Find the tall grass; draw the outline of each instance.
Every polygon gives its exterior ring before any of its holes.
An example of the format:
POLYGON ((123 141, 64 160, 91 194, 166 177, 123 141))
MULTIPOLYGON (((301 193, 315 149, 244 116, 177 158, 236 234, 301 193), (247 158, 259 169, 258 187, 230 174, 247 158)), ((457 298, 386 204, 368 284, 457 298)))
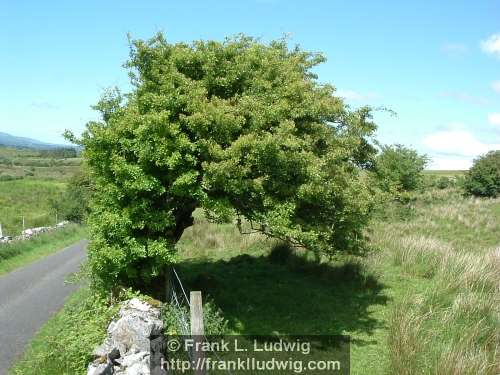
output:
POLYGON ((382 254, 386 267, 392 265, 400 269, 404 275, 414 279, 418 286, 395 304, 389 315, 388 326, 388 341, 391 372, 401 374, 499 374, 500 368, 500 248, 492 245, 500 243, 499 200, 481 200, 460 198, 453 201, 441 200, 416 208, 415 219, 377 225, 372 237, 373 243, 384 250, 382 254))

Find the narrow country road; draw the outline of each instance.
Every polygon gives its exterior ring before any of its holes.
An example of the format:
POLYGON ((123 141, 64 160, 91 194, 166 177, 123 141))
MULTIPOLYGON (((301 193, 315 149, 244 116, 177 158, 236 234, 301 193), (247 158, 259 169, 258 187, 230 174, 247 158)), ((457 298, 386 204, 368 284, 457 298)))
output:
POLYGON ((26 346, 37 331, 50 317, 62 307, 67 296, 78 287, 74 284, 65 284, 65 278, 70 274, 78 270, 86 255, 85 248, 87 242, 83 240, 56 253, 0 277, 0 375, 4 375, 17 358, 21 356, 26 346))

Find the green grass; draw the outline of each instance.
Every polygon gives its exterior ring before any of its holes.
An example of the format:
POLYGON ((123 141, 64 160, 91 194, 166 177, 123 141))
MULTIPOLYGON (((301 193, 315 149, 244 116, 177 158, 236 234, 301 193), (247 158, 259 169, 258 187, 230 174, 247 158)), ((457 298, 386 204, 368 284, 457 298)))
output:
POLYGON ((55 214, 52 210, 50 204, 50 199, 55 199, 63 192, 66 186, 65 182, 55 181, 33 180, 23 179, 22 180, 6 181, 0 182, 0 223, 2 224, 3 234, 12 236, 19 235, 22 230, 22 218, 24 215, 26 228, 51 225, 55 224, 55 214))
POLYGON ((68 157, 64 158, 60 155, 57 155, 57 151, 44 151, 28 149, 19 149, 0 146, 0 181, 14 178, 39 179, 44 179, 67 180, 80 169, 81 158, 75 157, 68 157))
MULTIPOLYGON (((373 250, 366 258, 341 257, 334 262, 315 263, 307 253, 283 251, 281 244, 256 234, 241 236, 233 224, 210 224, 197 212, 194 226, 186 230, 179 244, 180 258, 177 269, 188 289, 203 291, 205 299, 210 299, 224 314, 230 332, 248 334, 346 334, 352 337, 351 354, 352 374, 495 374, 498 367, 500 313, 499 308, 500 262, 499 247, 500 200, 480 200, 463 197, 455 191, 449 189, 430 191, 418 194, 416 203, 408 207, 386 207, 386 216, 374 220, 369 231, 370 244, 373 250)), ((62 373, 71 351, 82 353, 93 346, 88 341, 67 350, 53 341, 56 333, 66 338, 81 315, 73 315, 73 320, 64 319, 64 311, 50 321, 38 336, 28 353, 33 359, 29 365, 18 365, 16 374, 38 374, 62 373)), ((85 334, 91 326, 104 336, 105 324, 88 326, 85 319, 80 331, 85 334)), ((83 365, 75 373, 86 373, 83 365)), ((96 334, 94 344, 100 342, 96 334)))
POLYGON ((232 224, 211 224, 198 216, 194 226, 186 231, 179 244, 182 259, 178 267, 179 273, 190 289, 200 290, 220 308, 228 322, 231 333, 250 334, 280 334, 284 335, 307 334, 341 334, 350 335, 352 339, 352 374, 381 373, 389 366, 387 348, 385 344, 386 321, 384 317, 388 306, 396 294, 402 294, 408 287, 392 273, 383 277, 367 266, 367 260, 349 257, 331 264, 316 264, 304 254, 292 254, 276 261, 272 254, 278 243, 256 235, 241 235, 232 224), (391 289, 385 284, 392 280, 397 289, 391 289))
MULTIPOLYGON (((390 271, 409 281, 406 290, 393 300, 386 315, 388 359, 390 365, 387 372, 402 374, 496 374, 499 366, 500 340, 498 333, 500 322, 500 261, 499 247, 500 200, 464 198, 450 191, 438 193, 431 202, 424 195, 416 204, 409 220, 377 222, 372 228, 371 243, 382 251, 373 260, 372 265, 384 272, 390 271)), ((388 281, 389 287, 397 291, 398 286, 388 281)))
POLYGON ((57 159, 49 157, 43 151, 9 148, 0 146, 0 221, 4 235, 14 236, 19 235, 22 229, 22 221, 23 215, 25 220, 25 228, 54 225, 56 221, 56 215, 51 206, 50 201, 58 198, 66 188, 67 180, 80 170, 81 158, 61 158, 57 159))
POLYGON ((0 244, 0 275, 7 273, 15 269, 35 261, 41 258, 57 251, 85 237, 86 233, 86 228, 76 225, 70 225, 70 226, 50 232, 41 234, 30 240, 22 241, 16 241, 9 244, 0 244))
POLYGON ((495 304, 499 299, 498 290, 491 285, 500 285, 500 271, 493 248, 499 245, 500 221, 500 200, 482 200, 462 197, 455 189, 429 191, 418 194, 416 203, 409 208, 394 208, 405 211, 402 215, 375 220, 370 227, 370 242, 374 252, 365 259, 347 257, 332 263, 315 264, 303 254, 295 254, 276 262, 269 257, 276 243, 255 235, 242 237, 231 224, 210 224, 198 215, 195 225, 186 231, 179 245, 182 258, 178 270, 191 289, 201 289, 223 312, 233 333, 256 334, 299 334, 303 333, 348 334, 352 337, 351 357, 353 374, 426 373, 478 373, 491 374, 498 354, 498 341, 499 311, 495 304), (471 360, 469 364, 464 360, 457 361, 462 355, 471 360), (469 341, 459 341, 460 337, 469 337, 469 341), (469 308, 475 300, 478 308, 469 308), (404 344, 410 345, 406 353, 404 344))
POLYGON ((72 295, 65 304, 64 308, 45 324, 28 347, 22 359, 10 370, 10 374, 23 375, 65 375, 86 374, 86 367, 91 359, 91 352, 104 338, 107 326, 112 317, 117 313, 118 305, 107 305, 105 300, 98 299, 90 292, 89 288, 85 286, 72 295))
POLYGON ((449 177, 455 177, 463 175, 468 171, 464 170, 424 170, 424 175, 431 175, 449 177))

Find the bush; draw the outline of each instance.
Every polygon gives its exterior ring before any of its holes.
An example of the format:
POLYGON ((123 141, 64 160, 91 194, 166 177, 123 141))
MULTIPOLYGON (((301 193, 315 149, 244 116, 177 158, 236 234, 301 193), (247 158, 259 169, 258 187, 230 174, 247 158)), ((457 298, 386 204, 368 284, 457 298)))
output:
POLYGON ((449 178, 445 176, 443 176, 439 178, 436 183, 436 187, 439 189, 445 189, 450 187, 453 186, 454 182, 453 179, 449 178))
POLYGON ((491 151, 475 160, 473 165, 467 173, 463 182, 463 185, 466 192, 471 195, 485 197, 495 197, 500 195, 500 150, 491 151))
POLYGON ((412 191, 421 186, 423 180, 423 176, 422 172, 429 160, 427 156, 418 154, 416 150, 400 145, 386 145, 381 147, 381 151, 376 158, 374 171, 378 181, 378 185, 382 188, 383 191, 399 193, 403 191, 412 191))
POLYGON ((83 172, 79 172, 70 179, 67 189, 56 198, 49 200, 53 210, 57 212, 60 219, 62 219, 78 223, 84 222, 89 212, 89 200, 91 188, 89 178, 87 174, 83 172))
POLYGON ((279 264, 283 265, 287 263, 293 254, 293 250, 291 246, 285 242, 281 242, 272 247, 271 252, 270 252, 268 257, 271 263, 279 264))

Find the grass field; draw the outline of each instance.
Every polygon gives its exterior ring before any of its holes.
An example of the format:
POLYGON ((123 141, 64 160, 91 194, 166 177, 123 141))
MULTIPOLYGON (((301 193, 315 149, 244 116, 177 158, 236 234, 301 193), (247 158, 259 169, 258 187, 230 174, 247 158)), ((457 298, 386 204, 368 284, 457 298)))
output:
POLYGON ((4 235, 9 235, 13 236, 21 234, 22 228, 22 221, 23 215, 25 222, 25 228, 53 225, 56 223, 56 219, 55 212, 51 209, 50 200, 59 197, 57 196, 65 190, 66 183, 61 181, 51 180, 21 179, 20 180, 4 181, 0 181, 0 222, 2 225, 4 235))
POLYGON ((455 177, 462 175, 466 173, 466 170, 425 170, 423 171, 424 175, 434 175, 438 176, 455 177))
POLYGON ((81 159, 77 158, 66 158, 58 155, 58 151, 45 151, 0 147, 0 221, 4 235, 16 236, 22 231, 22 219, 24 215, 25 228, 54 225, 56 221, 56 213, 51 209, 50 199, 57 199, 60 193, 64 191, 68 179, 80 170, 81 159))
POLYGON ((81 159, 77 157, 64 157, 56 152, 25 149, 18 149, 0 146, 0 182, 5 180, 26 178, 29 179, 47 179, 66 180, 78 171, 81 163, 81 159))
MULTIPOLYGON (((316 263, 303 252, 291 252, 277 242, 258 235, 240 235, 234 224, 209 224, 198 211, 194 226, 186 230, 179 244, 180 259, 177 269, 187 288, 203 291, 205 297, 221 309, 232 333, 257 334, 346 334, 352 337, 351 356, 353 374, 496 374, 499 366, 500 284, 500 200, 464 198, 453 189, 422 192, 412 206, 394 206, 372 222, 369 233, 372 252, 365 258, 345 257, 333 262, 316 263)), ((49 374, 48 367, 53 371, 61 346, 43 346, 36 344, 30 351, 30 358, 42 358, 50 352, 50 361, 22 362, 17 368, 17 374, 49 374)), ((54 340, 53 331, 65 336, 68 322, 58 317, 47 325, 35 342, 54 340)), ((84 316, 91 314, 81 299, 71 301, 65 310, 78 310, 84 316)), ((57 372, 66 374, 68 355, 61 352, 57 372)), ((94 336, 96 345, 102 336, 94 336)), ((79 371, 85 373, 83 364, 79 371)))
POLYGON ((372 252, 367 258, 345 258, 333 263, 316 264, 302 253, 289 254, 272 250, 277 244, 258 236, 241 236, 232 225, 214 225, 198 217, 196 224, 186 232, 179 245, 183 259, 178 268, 190 288, 203 290, 223 311, 233 333, 258 334, 349 334, 352 339, 352 374, 495 374, 499 364, 500 284, 500 200, 482 200, 462 197, 458 192, 448 189, 425 192, 419 195, 415 205, 408 207, 396 207, 372 223, 369 234, 372 252))

